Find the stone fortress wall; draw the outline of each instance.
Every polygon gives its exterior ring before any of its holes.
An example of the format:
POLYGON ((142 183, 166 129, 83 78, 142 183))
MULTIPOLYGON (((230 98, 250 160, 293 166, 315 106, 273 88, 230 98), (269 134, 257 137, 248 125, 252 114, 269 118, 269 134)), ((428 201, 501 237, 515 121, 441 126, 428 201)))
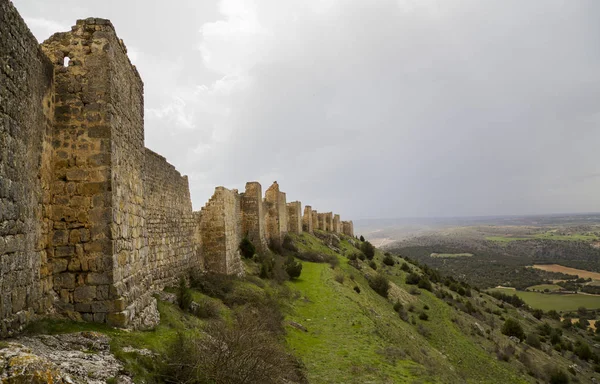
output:
POLYGON ((219 187, 200 212, 193 212, 187 180, 163 157, 144 147, 143 82, 127 56, 127 51, 109 20, 91 18, 78 21, 69 32, 56 33, 40 46, 10 1, 0 0, 0 288, 0 336, 6 336, 18 331, 33 318, 53 310, 120 327, 151 328, 159 321, 153 291, 173 283, 191 270, 241 275, 244 271, 238 247, 243 237, 248 237, 260 251, 266 250, 270 242, 281 244, 287 233, 313 232, 318 229, 354 236, 352 222, 339 222, 339 215, 319 214, 308 205, 302 213, 301 202, 286 203, 286 196, 275 181, 263 195, 259 182, 247 182, 244 193, 219 187))

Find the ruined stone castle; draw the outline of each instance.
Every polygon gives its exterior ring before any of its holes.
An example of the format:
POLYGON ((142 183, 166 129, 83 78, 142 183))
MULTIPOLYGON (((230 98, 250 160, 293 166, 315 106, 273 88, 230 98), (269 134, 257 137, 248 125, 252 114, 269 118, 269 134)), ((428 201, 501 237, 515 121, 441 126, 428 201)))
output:
POLYGON ((152 293, 194 269, 227 274, 244 274, 238 246, 245 235, 262 251, 272 242, 281 242, 286 234, 321 230, 353 236, 353 224, 330 212, 320 213, 298 202, 287 203, 285 194, 276 182, 263 193, 259 182, 247 182, 244 193, 218 186, 213 196, 198 213, 192 210, 188 181, 163 157, 144 147, 143 83, 136 69, 128 59, 126 47, 116 34, 110 21, 92 18, 78 21, 69 32, 56 33, 40 46, 10 1, 0 0, 0 287, 0 336, 10 335, 36 316, 55 311, 79 315, 87 321, 102 322, 121 327, 148 328, 157 324, 158 314, 152 293))

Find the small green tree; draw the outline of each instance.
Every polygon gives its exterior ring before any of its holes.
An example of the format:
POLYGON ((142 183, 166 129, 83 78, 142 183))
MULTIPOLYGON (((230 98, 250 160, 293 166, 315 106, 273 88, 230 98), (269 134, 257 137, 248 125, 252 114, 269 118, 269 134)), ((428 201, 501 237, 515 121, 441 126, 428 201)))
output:
POLYGON ((303 267, 301 263, 295 260, 293 256, 289 256, 286 261, 285 266, 285 270, 291 279, 294 279, 299 277, 302 271, 302 267, 303 267))
POLYGON ((365 241, 365 238, 361 235, 359 239, 362 243, 363 242, 365 241))
POLYGON ((378 274, 368 280, 369 285, 375 292, 387 299, 390 286, 389 280, 384 275, 378 274))
POLYGON ((367 259, 371 260, 374 258, 375 254, 375 248, 370 242, 366 241, 361 244, 361 250, 365 255, 367 259))
POLYGON ((540 349, 541 347, 541 343, 539 338, 536 334, 532 333, 530 333, 527 335, 526 342, 527 344, 535 348, 540 349))
POLYGON ((525 339, 525 334, 521 325, 518 320, 513 318, 509 318, 505 320, 505 321, 501 329, 502 334, 509 336, 513 336, 519 338, 521 341, 525 339))
POLYGON ((577 341, 573 352, 581 359, 586 361, 590 359, 593 355, 592 351, 587 343, 583 341, 579 340, 580 341, 577 341))
POLYGON ((245 236, 241 241, 239 245, 239 249, 242 256, 242 257, 250 259, 251 258, 255 255, 256 251, 256 249, 252 242, 245 236))
POLYGON ((395 264, 395 261, 392 256, 388 253, 387 252, 384 258, 383 257, 383 262, 385 265, 392 266, 395 264))
POLYGON ((189 310, 190 306, 192 302, 192 296, 191 291, 188 287, 185 279, 182 275, 179 280, 179 283, 177 291, 177 296, 178 304, 181 309, 185 311, 189 310))
POLYGON ((555 367, 554 367, 550 369, 549 376, 549 383, 552 384, 568 384, 570 381, 568 374, 564 371, 559 368, 555 367))

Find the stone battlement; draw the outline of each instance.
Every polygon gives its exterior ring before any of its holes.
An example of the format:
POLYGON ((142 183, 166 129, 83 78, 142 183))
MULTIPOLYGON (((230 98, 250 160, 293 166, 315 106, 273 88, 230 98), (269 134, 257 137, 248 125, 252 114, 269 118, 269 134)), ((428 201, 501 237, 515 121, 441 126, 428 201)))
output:
POLYGON ((281 243, 286 234, 319 229, 353 236, 352 222, 340 222, 339 215, 318 214, 307 205, 302 216, 301 202, 286 203, 286 195, 276 182, 267 189, 263 198, 259 182, 248 182, 243 193, 219 186, 201 211, 192 211, 188 177, 182 175, 162 156, 144 147, 143 82, 127 56, 127 49, 109 20, 93 18, 78 20, 69 32, 55 33, 40 46, 10 1, 0 0, 0 286, 0 337, 17 332, 32 319, 53 310, 118 327, 152 328, 159 320, 153 292, 173 283, 192 270, 241 275, 245 272, 238 247, 243 237, 248 237, 260 251, 266 250, 270 242, 281 243))

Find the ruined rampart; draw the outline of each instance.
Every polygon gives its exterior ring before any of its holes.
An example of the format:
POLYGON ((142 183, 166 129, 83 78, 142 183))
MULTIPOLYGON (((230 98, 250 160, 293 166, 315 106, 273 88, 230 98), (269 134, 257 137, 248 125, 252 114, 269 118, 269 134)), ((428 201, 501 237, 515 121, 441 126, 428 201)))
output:
POLYGON ((304 210, 304 214, 302 218, 302 225, 303 231, 307 232, 312 234, 314 232, 313 229, 313 214, 312 207, 310 206, 305 206, 304 210))
POLYGON ((295 201, 296 202, 287 203, 288 221, 288 232, 298 234, 302 233, 302 219, 301 202, 295 201))
POLYGON ((248 182, 245 187, 245 191, 241 197, 242 229, 242 236, 247 236, 250 241, 261 251, 267 250, 268 245, 266 231, 266 212, 263 201, 261 184, 257 182, 248 182))
POLYGON ((341 233, 342 233, 341 228, 340 216, 339 214, 335 214, 333 217, 332 226, 331 231, 338 234, 341 233))
POLYGON ((239 246, 242 236, 240 206, 240 197, 236 190, 229 190, 223 187, 217 187, 214 194, 201 210, 200 219, 201 251, 205 261, 206 270, 217 273, 242 275, 244 271, 239 250, 239 246))
POLYGON ((37 42, 11 3, 6 1, 0 1, 0 287, 0 317, 2 321, 0 335, 18 329, 29 320, 34 312, 43 312, 51 305, 45 295, 51 288, 50 269, 46 264, 47 256, 48 212, 45 208, 50 201, 51 139, 51 118, 53 111, 53 71, 51 63, 42 52, 37 42))
MULTIPOLYGON (((109 20, 91 18, 78 21, 70 31, 55 34, 40 46, 10 2, 0 0, 0 284, 0 337, 16 331, 37 315, 54 310, 91 321, 102 322, 121 327, 150 328, 159 321, 153 291, 172 284, 191 270, 241 275, 244 271, 238 245, 245 235, 262 251, 266 251, 269 240, 280 244, 287 232, 299 233, 317 228, 334 232, 336 218, 305 209, 303 218, 300 201, 286 204, 286 197, 276 182, 267 190, 263 200, 261 184, 249 181, 244 194, 220 186, 200 212, 193 212, 188 181, 163 157, 144 146, 143 83, 136 69, 128 59, 126 49, 109 20)), ((351 222, 341 225, 343 233, 352 233, 351 222)))
POLYGON ((347 236, 352 237, 354 237, 353 221, 342 221, 342 233, 347 236))
POLYGON ((148 261, 149 271, 152 275, 153 284, 158 287, 173 284, 178 277, 187 272, 189 268, 203 268, 203 262, 195 238, 196 223, 193 216, 188 180, 187 176, 181 176, 179 172, 161 156, 146 148, 145 153, 144 184, 144 197, 145 213, 148 241, 148 261))
POLYGON ((267 238, 270 243, 281 244, 288 229, 288 216, 285 193, 280 191, 278 183, 276 181, 266 190, 264 202, 267 213, 266 222, 267 234, 267 238))

